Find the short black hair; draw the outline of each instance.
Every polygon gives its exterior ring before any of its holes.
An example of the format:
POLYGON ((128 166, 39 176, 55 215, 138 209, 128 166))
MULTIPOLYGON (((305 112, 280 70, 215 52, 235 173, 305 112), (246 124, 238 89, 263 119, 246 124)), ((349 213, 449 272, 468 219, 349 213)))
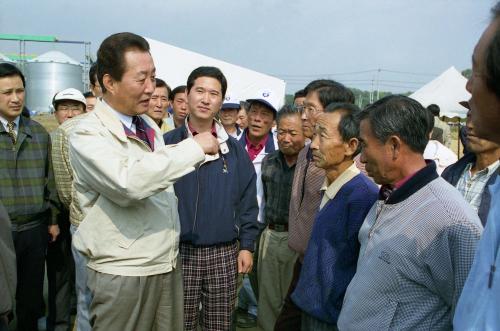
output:
MULTIPOLYGON (((491 41, 486 50, 485 66, 486 72, 486 79, 485 79, 487 87, 495 94, 497 98, 500 98, 500 27, 495 33, 491 41)), ((500 18, 500 2, 497 2, 491 10, 493 17, 493 21, 494 21, 500 18)))
POLYGON ((353 92, 342 84, 333 80, 323 79, 315 80, 309 83, 305 88, 306 95, 310 93, 315 92, 318 94, 318 98, 323 107, 326 108, 330 103, 335 102, 350 103, 354 105, 355 99, 353 92))
POLYGON ((277 114, 276 119, 276 123, 278 128, 280 126, 280 122, 282 118, 289 117, 298 116, 299 120, 301 119, 301 114, 300 109, 294 106, 290 105, 284 105, 279 111, 277 114))
MULTIPOLYGON (((359 139, 359 127, 360 117, 359 119, 360 108, 353 104, 344 102, 342 103, 330 103, 325 109, 324 113, 330 113, 339 112, 341 116, 341 119, 338 126, 338 130, 344 142, 348 142, 354 138, 359 139)), ((358 144, 358 147, 353 156, 354 157, 361 152, 361 144, 358 144)))
POLYGON ((207 66, 202 66, 193 70, 190 74, 187 81, 187 93, 189 93, 194 84, 196 79, 202 77, 210 77, 218 80, 221 85, 222 99, 224 99, 227 88, 227 82, 226 78, 220 69, 215 67, 207 66))
POLYGON ((438 116, 439 118, 440 114, 440 107, 436 104, 430 104, 427 108, 432 114, 434 116, 438 116))
POLYGON ((296 91, 294 95, 294 100, 298 98, 305 97, 307 94, 305 90, 306 89, 302 89, 297 91, 296 91))
POLYGON ((432 110, 427 107, 427 128, 427 135, 431 135, 430 134, 433 130, 435 125, 435 121, 434 116, 436 116, 432 110))
POLYGON ((182 85, 175 87, 169 95, 169 100, 172 101, 173 101, 176 95, 180 93, 186 93, 187 89, 187 86, 185 85, 182 85))
POLYGON ((16 76, 18 76, 22 79, 23 87, 25 87, 25 79, 23 74, 20 69, 19 69, 15 66, 9 63, 0 63, 0 78, 16 76))
POLYGON ((159 78, 155 78, 156 86, 156 88, 163 87, 165 87, 167 89, 167 93, 169 97, 172 92, 172 91, 169 85, 163 80, 159 78))
POLYGON ((96 98, 94 94, 93 93, 89 91, 90 92, 86 92, 82 95, 86 98, 90 98, 91 97, 96 98))
POLYGON ((428 117, 428 111, 417 101, 406 96, 400 95, 389 95, 377 101, 360 112, 360 121, 365 120, 369 120, 373 134, 380 142, 385 143, 390 136, 395 135, 399 137, 412 150, 417 153, 423 154, 429 138, 427 132, 429 124, 428 117))
POLYGON ((97 72, 98 80, 104 94, 106 91, 103 81, 104 74, 109 74, 115 81, 121 81, 126 68, 125 52, 132 50, 138 50, 144 52, 149 52, 150 48, 148 42, 142 37, 133 33, 127 32, 122 32, 107 37, 101 44, 97 53, 97 63, 98 61, 97 72))
POLYGON ((98 66, 97 62, 93 62, 89 70, 89 81, 91 86, 96 86, 97 70, 97 66, 98 66))

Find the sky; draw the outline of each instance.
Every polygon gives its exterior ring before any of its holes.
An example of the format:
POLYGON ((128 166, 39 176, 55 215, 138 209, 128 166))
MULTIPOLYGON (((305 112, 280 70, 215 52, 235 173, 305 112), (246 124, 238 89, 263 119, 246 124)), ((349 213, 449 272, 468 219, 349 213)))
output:
MULTIPOLYGON (((87 1, 53 0, 36 1, 30 0, 0 0, 0 34, 52 35, 61 40, 91 41, 91 51, 94 56, 102 40, 112 33, 128 31, 284 79, 287 83, 287 94, 304 87, 309 81, 319 78, 332 78, 352 87, 368 90, 377 89, 395 92, 414 91, 451 66, 455 66, 459 71, 471 67, 470 60, 474 46, 490 20, 490 8, 495 4, 494 0, 264 0, 152 0, 146 1, 114 0, 87 1)), ((85 48, 77 45, 28 43, 26 47, 27 54, 39 54, 51 50, 59 50, 82 62, 85 48)), ((0 40, 0 53, 18 52, 18 42, 0 40)))

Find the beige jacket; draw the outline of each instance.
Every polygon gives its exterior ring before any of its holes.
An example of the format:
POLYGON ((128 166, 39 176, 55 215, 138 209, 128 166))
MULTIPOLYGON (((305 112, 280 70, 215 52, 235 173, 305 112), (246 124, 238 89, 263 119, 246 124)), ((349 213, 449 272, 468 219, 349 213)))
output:
POLYGON ((187 139, 176 145, 165 146, 162 135, 152 120, 145 115, 141 116, 151 128, 155 128, 154 152, 144 143, 138 139, 127 137, 122 124, 106 103, 98 101, 94 111, 79 121, 69 135, 70 151, 70 161, 74 171, 74 191, 84 217, 73 238, 73 243, 76 248, 89 258, 88 267, 99 272, 127 276, 146 276, 169 272, 175 265, 178 252, 178 245, 180 228, 176 197, 173 190, 173 183, 191 170, 206 158, 202 149, 193 139, 187 139))

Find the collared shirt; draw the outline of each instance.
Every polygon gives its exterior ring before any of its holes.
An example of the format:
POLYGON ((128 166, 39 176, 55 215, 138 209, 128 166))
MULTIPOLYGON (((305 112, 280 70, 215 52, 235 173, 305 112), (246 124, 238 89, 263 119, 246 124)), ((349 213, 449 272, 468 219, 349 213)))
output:
MULTIPOLYGON (((200 133, 194 128, 188 120, 187 122, 189 130, 189 131, 193 137, 200 133)), ((217 130, 215 125, 215 121, 213 121, 211 129, 211 133, 216 139, 217 137, 217 130)))
POLYGON ((282 152, 278 150, 266 156, 262 163, 262 180, 263 184, 265 205, 264 210, 264 216, 266 224, 288 224, 288 216, 290 199, 293 179, 293 175, 295 170, 295 164, 289 167, 282 152))
POLYGON ((135 124, 133 124, 133 116, 127 115, 119 112, 112 108, 111 105, 107 104, 103 99, 102 101, 108 108, 110 110, 117 116, 124 126, 126 128, 133 132, 135 135, 136 131, 135 124))
POLYGON ((266 143, 270 135, 266 134, 265 137, 257 144, 255 145, 249 140, 248 135, 245 135, 245 139, 248 153, 251 160, 253 161, 266 145, 266 143))
POLYGON ((302 259, 306 250, 312 230, 315 217, 321 201, 321 187, 325 177, 324 170, 315 166, 312 160, 312 154, 310 149, 310 145, 306 145, 301 151, 298 156, 292 187, 292 192, 290 200, 289 217, 289 239, 288 243, 290 248, 300 254, 298 258, 302 259))
POLYGON ((49 224, 57 224, 58 207, 59 203, 57 196, 50 157, 51 144, 49 134, 40 124, 25 117, 19 117, 19 128, 15 146, 3 125, 0 129, 0 200, 9 214, 13 225, 13 230, 21 231, 31 224, 38 222, 49 222, 49 224))
POLYGON ((368 214, 359 232, 358 238, 361 245, 356 274, 348 286, 338 322, 339 330, 449 330, 458 298, 472 263, 472 259, 482 231, 482 226, 477 215, 465 201, 458 191, 437 175, 434 163, 430 163, 418 172, 385 201, 377 201, 368 214))
POLYGON ((453 321, 454 330, 462 331, 477 330, 500 330, 500 315, 498 311, 500 304, 500 256, 499 252, 500 248, 500 177, 497 176, 495 183, 485 189, 490 189, 492 200, 485 229, 475 254, 474 261, 460 297, 453 321))
POLYGON ((497 160, 486 168, 479 171, 472 175, 471 170, 473 166, 473 163, 469 163, 464 170, 456 186, 456 187, 464 197, 471 205, 477 212, 479 209, 482 199, 483 194, 482 194, 489 179, 495 173, 499 166, 499 161, 497 160))
POLYGON ((328 186, 328 180, 326 177, 322 187, 321 186, 321 191, 323 191, 323 197, 320 204, 320 211, 324 207, 327 202, 333 199, 338 192, 342 187, 342 186, 348 182, 353 178, 361 172, 357 167, 355 163, 354 163, 349 167, 342 173, 328 186))
MULTIPOLYGON (((20 116, 19 116, 13 121, 15 125, 14 126, 14 131, 17 137, 18 134, 20 118, 20 116)), ((3 125, 6 132, 7 131, 8 133, 8 128, 7 124, 10 123, 4 117, 0 116, 0 121, 3 125)))

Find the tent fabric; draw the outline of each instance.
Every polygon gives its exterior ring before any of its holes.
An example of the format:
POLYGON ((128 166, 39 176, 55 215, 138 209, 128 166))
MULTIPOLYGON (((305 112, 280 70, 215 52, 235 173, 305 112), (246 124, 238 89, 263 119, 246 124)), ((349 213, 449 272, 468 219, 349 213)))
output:
POLYGON ((283 80, 233 64, 174 46, 152 39, 145 37, 150 45, 150 51, 154 60, 156 68, 156 76, 167 82, 172 89, 180 85, 186 85, 187 79, 190 73, 196 68, 200 66, 214 66, 219 68, 224 74, 228 82, 228 86, 227 93, 237 95, 240 100, 244 100, 257 97, 260 92, 265 89, 274 91, 280 101, 278 105, 280 107, 284 104, 285 90, 286 84, 283 80))
POLYGON ((469 100, 471 95, 465 88, 467 80, 456 68, 452 66, 437 77, 425 85, 409 96, 411 98, 420 102, 425 107, 431 104, 437 104, 441 110, 440 115, 451 118, 456 117, 465 118, 467 113, 467 109, 458 103, 461 101, 465 101, 469 100))

